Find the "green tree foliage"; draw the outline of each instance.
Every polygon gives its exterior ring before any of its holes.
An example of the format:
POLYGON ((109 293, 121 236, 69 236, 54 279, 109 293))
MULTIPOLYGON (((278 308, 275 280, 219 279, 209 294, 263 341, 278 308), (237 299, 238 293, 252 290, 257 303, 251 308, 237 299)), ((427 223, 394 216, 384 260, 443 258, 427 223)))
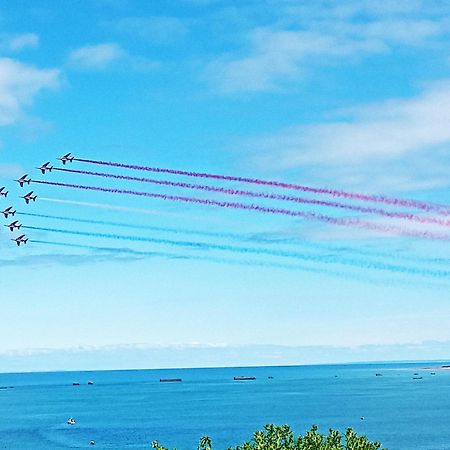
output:
MULTIPOLYGON (((382 449, 381 444, 376 442, 371 442, 364 436, 358 436, 350 427, 343 436, 339 431, 329 429, 328 435, 324 435, 318 432, 318 427, 314 425, 305 435, 296 437, 288 425, 279 426, 270 424, 265 426, 263 430, 254 433, 252 441, 244 443, 236 447, 230 448, 227 450, 377 450, 382 449)), ((210 438, 206 436, 201 438, 197 450, 212 450, 212 442, 210 438)), ((169 450, 155 441, 151 446, 156 450, 169 450)))

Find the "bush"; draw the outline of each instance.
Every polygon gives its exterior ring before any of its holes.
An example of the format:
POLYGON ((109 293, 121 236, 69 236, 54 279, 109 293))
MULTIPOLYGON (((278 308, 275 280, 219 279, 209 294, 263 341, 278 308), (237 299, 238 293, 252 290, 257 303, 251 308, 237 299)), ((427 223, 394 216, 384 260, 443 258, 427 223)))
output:
MULTIPOLYGON (((380 443, 375 442, 371 442, 364 436, 358 436, 350 427, 343 436, 339 431, 329 429, 328 435, 323 435, 318 432, 318 427, 314 425, 305 435, 296 437, 288 425, 279 426, 270 424, 265 426, 263 430, 254 433, 252 441, 244 443, 236 447, 230 448, 227 450, 377 450, 382 448, 380 443)), ((212 450, 212 442, 210 438, 206 436, 201 438, 198 446, 198 450, 212 450)), ((169 450, 155 441, 151 446, 156 450, 169 450)))

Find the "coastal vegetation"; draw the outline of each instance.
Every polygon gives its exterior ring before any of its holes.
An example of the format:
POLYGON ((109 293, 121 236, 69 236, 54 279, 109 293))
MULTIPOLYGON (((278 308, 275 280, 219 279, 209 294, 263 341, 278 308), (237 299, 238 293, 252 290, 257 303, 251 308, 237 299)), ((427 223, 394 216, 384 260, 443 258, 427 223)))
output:
MULTIPOLYGON (((381 443, 375 442, 371 442, 364 436, 358 435, 350 428, 343 434, 338 431, 330 429, 327 435, 320 434, 317 426, 313 425, 310 430, 306 432, 304 436, 300 435, 296 437, 294 433, 288 425, 281 426, 270 424, 264 427, 263 430, 255 432, 251 441, 242 444, 235 447, 231 447, 227 450, 375 450, 382 449, 381 443)), ((201 438, 197 448, 199 450, 213 450, 212 440, 209 437, 205 436, 201 438)), ((156 450, 170 450, 155 441, 151 446, 156 450)))

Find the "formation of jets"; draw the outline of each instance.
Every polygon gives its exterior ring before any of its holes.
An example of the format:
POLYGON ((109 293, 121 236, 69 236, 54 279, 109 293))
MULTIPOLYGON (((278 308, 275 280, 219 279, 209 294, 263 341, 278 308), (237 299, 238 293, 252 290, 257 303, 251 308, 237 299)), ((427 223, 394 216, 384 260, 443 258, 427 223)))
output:
MULTIPOLYGON (((52 171, 54 167, 48 162, 47 162, 36 168, 43 174, 45 174, 52 171)), ((17 219, 11 223, 3 226, 8 228, 12 232, 17 229, 18 231, 23 226, 17 219)), ((33 181, 28 177, 28 173, 15 180, 19 183, 20 187, 24 187, 25 183, 29 185, 33 181)), ((28 204, 32 201, 35 202, 37 197, 32 190, 30 192, 25 195, 20 197, 24 199, 26 204, 28 204)), ((3 210, 0 210, 0 214, 3 214, 7 220, 9 216, 13 216, 17 213, 11 206, 3 210)), ((62 163, 64 165, 69 162, 73 162, 74 156, 70 153, 68 153, 58 158, 62 163)), ((13 241, 19 246, 28 242, 28 238, 24 235, 11 239, 13 241)), ((0 197, 7 197, 8 193, 5 187, 0 187, 0 197)))
POLYGON ((25 201, 27 205, 28 203, 29 205, 30 201, 36 201, 37 196, 32 194, 35 193, 32 191, 30 192, 24 196, 21 196, 21 199, 22 197, 25 201))

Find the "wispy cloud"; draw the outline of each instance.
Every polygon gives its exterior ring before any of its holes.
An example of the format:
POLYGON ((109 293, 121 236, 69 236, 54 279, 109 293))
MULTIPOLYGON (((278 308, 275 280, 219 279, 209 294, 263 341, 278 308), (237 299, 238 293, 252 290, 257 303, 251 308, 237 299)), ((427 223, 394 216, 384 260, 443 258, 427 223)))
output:
POLYGON ((82 70, 104 70, 118 64, 126 62, 131 69, 141 71, 152 70, 160 66, 158 62, 144 57, 131 55, 119 45, 115 43, 102 43, 100 44, 90 45, 84 46, 74 50, 69 54, 68 61, 70 66, 82 70))
POLYGON ((84 46, 72 51, 69 56, 70 63, 75 66, 82 69, 102 69, 119 60, 125 56, 125 52, 118 44, 112 43, 103 43, 101 44, 84 46))
POLYGON ((23 50, 27 48, 37 48, 39 45, 39 36, 33 33, 25 33, 23 34, 0 34, 0 48, 4 51, 15 52, 23 50))
POLYGON ((43 69, 8 58, 0 58, 0 126, 10 125, 16 122, 22 116, 24 108, 32 104, 37 94, 46 89, 54 89, 59 85, 60 79, 60 71, 56 69, 43 69))
POLYGON ((312 67, 325 64, 355 63, 359 59, 367 55, 388 52, 396 46, 423 46, 448 33, 450 20, 445 13, 439 10, 433 16, 428 9, 412 8, 407 6, 396 8, 383 8, 370 1, 364 2, 348 1, 337 6, 324 1, 322 7, 297 6, 288 2, 274 11, 272 22, 264 27, 256 26, 236 38, 240 44, 237 50, 215 59, 207 65, 205 75, 215 88, 224 93, 275 90, 288 81, 303 79, 312 67))
POLYGON ((364 105, 337 112, 334 119, 329 122, 310 125, 300 125, 287 128, 274 135, 264 136, 250 140, 247 144, 252 150, 253 159, 265 167, 276 167, 281 170, 294 169, 303 169, 309 174, 308 178, 318 180, 330 179, 342 186, 370 187, 385 190, 405 190, 438 188, 448 186, 450 182, 447 174, 450 167, 450 156, 447 149, 450 142, 450 80, 444 80, 427 86, 418 96, 410 98, 399 98, 377 103, 364 105))
POLYGON ((308 346, 262 345, 235 345, 220 343, 152 344, 125 344, 101 346, 82 346, 64 349, 44 348, 12 350, 2 349, 0 353, 0 368, 1 372, 53 370, 91 370, 146 369, 193 367, 228 367, 315 364, 400 360, 438 360, 447 357, 450 346, 450 341, 428 341, 415 343, 350 346, 328 346, 324 345, 308 346))

